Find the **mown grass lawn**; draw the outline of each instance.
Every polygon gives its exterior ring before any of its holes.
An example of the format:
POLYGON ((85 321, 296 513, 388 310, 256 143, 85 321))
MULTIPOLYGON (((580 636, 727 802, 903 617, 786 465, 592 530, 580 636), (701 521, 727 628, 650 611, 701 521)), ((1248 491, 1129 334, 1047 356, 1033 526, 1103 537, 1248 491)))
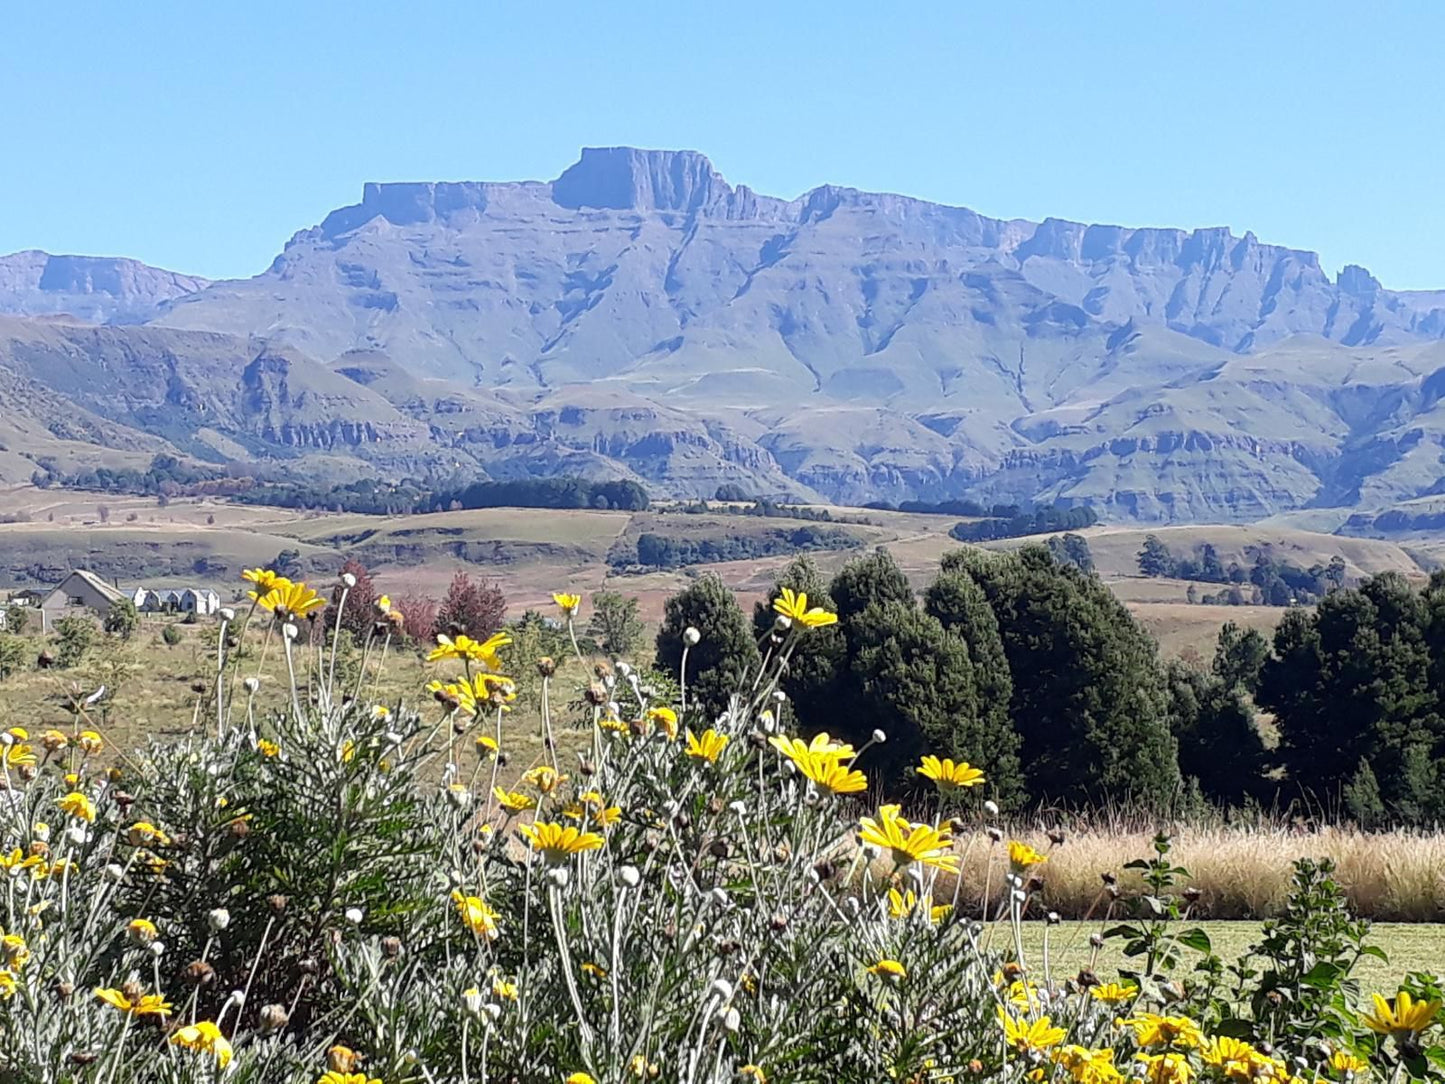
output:
MULTIPOLYGON (((1389 956, 1389 964, 1367 956, 1354 971, 1363 992, 1394 993, 1397 980, 1408 972, 1418 970, 1439 971, 1445 960, 1445 923, 1377 923, 1372 928, 1370 942, 1382 948, 1389 956)), ((1064 922, 1050 929, 1042 922, 1028 922, 1023 926, 1025 958, 1036 977, 1042 973, 1044 937, 1048 929, 1050 967, 1055 977, 1075 975, 1081 968, 1090 966, 1104 981, 1116 976, 1118 966, 1127 962, 1122 953, 1123 939, 1108 940, 1096 959, 1088 937, 1102 928, 1097 922, 1064 922)), ((1216 952, 1228 962, 1240 957, 1260 935, 1261 923, 1249 921, 1210 921, 1181 923, 1180 929, 1201 927, 1208 933, 1216 952)), ((1006 947, 1011 936, 1007 924, 999 924, 991 930, 992 947, 1006 947)), ((1197 955, 1186 949, 1184 969, 1190 968, 1197 955)))

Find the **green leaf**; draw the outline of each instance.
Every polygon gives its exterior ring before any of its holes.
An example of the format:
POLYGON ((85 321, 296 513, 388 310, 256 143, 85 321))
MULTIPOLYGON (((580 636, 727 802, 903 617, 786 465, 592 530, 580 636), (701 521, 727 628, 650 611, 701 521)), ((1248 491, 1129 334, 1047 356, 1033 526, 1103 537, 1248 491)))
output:
POLYGON ((1176 938, 1179 943, 1202 953, 1208 953, 1212 951, 1212 943, 1207 933, 1201 928, 1196 927, 1178 934, 1176 938))
POLYGON ((1339 976, 1344 973, 1344 969, 1328 961, 1320 961, 1301 977, 1300 981, 1305 984, 1320 989, 1327 989, 1334 985, 1339 976))

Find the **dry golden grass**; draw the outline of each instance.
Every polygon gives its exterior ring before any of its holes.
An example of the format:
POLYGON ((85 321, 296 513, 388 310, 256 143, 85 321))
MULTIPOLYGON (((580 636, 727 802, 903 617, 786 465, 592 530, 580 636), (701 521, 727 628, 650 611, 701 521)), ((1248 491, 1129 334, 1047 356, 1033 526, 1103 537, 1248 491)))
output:
MULTIPOLYGON (((1445 918, 1445 835, 1399 831, 1369 835, 1349 828, 1328 827, 1306 832, 1279 826, 1181 827, 1174 836, 1170 859, 1191 874, 1179 887, 1194 886, 1202 894, 1192 910, 1195 917, 1221 919, 1265 918, 1278 914, 1289 893, 1293 862, 1299 858, 1330 858, 1337 864, 1337 876, 1355 912, 1383 921, 1438 922, 1445 918)), ((1101 829, 1069 833, 1062 845, 1052 844, 1045 833, 1029 831, 1016 836, 1047 854, 1047 861, 1033 871, 1044 880, 1042 907, 1078 920, 1107 913, 1111 901, 1100 875, 1115 873, 1122 898, 1137 894, 1143 887, 1137 873, 1123 868, 1132 859, 1153 856, 1152 831, 1101 829)), ((987 886, 991 914, 1003 898, 1003 875, 1007 868, 1007 848, 979 833, 958 848, 964 859, 960 904, 977 913, 987 886)), ((1120 904, 1114 905, 1113 914, 1124 913, 1120 904)))

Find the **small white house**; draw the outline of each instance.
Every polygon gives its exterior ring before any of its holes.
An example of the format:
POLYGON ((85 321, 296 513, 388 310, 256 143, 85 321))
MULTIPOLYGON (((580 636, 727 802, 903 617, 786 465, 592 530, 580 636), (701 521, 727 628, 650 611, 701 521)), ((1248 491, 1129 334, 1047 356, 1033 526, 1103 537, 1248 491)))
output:
POLYGON ((200 616, 207 616, 215 614, 220 608, 220 598, 217 592, 208 588, 187 588, 180 593, 179 608, 185 612, 193 612, 200 616))

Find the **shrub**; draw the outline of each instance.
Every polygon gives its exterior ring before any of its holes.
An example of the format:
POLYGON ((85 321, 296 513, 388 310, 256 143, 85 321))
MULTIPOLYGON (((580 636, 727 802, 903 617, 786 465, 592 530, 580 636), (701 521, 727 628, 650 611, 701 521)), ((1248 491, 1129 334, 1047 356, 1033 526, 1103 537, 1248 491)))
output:
POLYGON ((758 664, 760 655, 735 597, 716 575, 707 574, 667 600, 656 640, 656 665, 666 672, 680 674, 688 695, 688 703, 701 717, 704 725, 727 709, 745 674, 758 664), (698 641, 690 645, 684 641, 689 629, 696 630, 698 641))
POLYGON ((56 640, 55 663, 59 668, 70 668, 78 665, 97 640, 97 628, 93 621, 88 618, 76 616, 59 618, 53 627, 56 640))
POLYGON ((123 639, 129 639, 139 625, 139 615, 133 602, 129 599, 120 599, 112 604, 104 618, 103 627, 106 633, 116 635, 123 639))
POLYGON ((164 643, 170 646, 178 645, 183 640, 183 635, 179 627, 173 623, 168 623, 162 628, 161 637, 164 643))
POLYGON ((27 645, 21 637, 0 632, 0 681, 24 669, 26 658, 28 654, 27 645))
POLYGON ((611 591, 601 591, 592 595, 592 612, 588 625, 588 635, 603 653, 619 658, 631 655, 636 649, 642 638, 644 627, 639 614, 639 599, 611 591))
POLYGON ((6 610, 6 625, 9 632, 18 635, 24 634, 29 624, 30 618, 29 607, 13 605, 6 610))

